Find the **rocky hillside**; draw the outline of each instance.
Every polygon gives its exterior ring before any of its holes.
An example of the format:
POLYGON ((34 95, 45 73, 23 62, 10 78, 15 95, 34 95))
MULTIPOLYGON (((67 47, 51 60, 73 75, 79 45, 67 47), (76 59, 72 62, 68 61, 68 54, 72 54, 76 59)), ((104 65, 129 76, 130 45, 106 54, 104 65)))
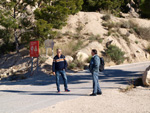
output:
MULTIPOLYGON (((68 23, 60 32, 66 37, 62 36, 64 38, 63 39, 67 38, 69 37, 73 37, 78 38, 75 40, 83 40, 85 44, 83 48, 79 48, 81 49, 77 51, 87 58, 86 56, 90 56, 90 50, 94 48, 98 50, 100 56, 104 52, 108 45, 109 44, 115 45, 125 52, 125 56, 127 59, 123 62, 126 63, 137 62, 149 60, 150 56, 148 55, 150 55, 148 51, 146 51, 149 45, 149 41, 148 40, 150 37, 150 20, 135 18, 121 18, 115 17, 109 14, 102 14, 94 12, 80 12, 75 15, 70 16, 68 19, 68 23)), ((60 44, 60 39, 59 42, 60 44)))
MULTIPOLYGON (((58 48, 58 47, 62 49, 63 53, 67 56, 67 59, 71 68, 77 67, 84 68, 81 66, 86 64, 90 58, 92 49, 97 49, 99 55, 104 57, 107 66, 119 64, 114 60, 108 57, 106 53, 107 50, 110 45, 114 45, 120 49, 123 53, 124 60, 120 63, 128 63, 144 61, 149 60, 150 58, 149 40, 150 36, 150 20, 135 18, 130 18, 126 16, 122 18, 115 17, 109 14, 102 14, 94 12, 80 12, 75 15, 69 16, 67 23, 67 25, 60 30, 57 30, 58 34, 56 39, 54 39, 55 44, 54 49, 58 48)), ((21 51, 21 56, 17 56, 16 54, 9 55, 5 55, 0 58, 0 73, 1 79, 11 75, 15 75, 14 73, 18 72, 22 74, 23 73, 27 73, 30 69, 31 63, 30 65, 31 60, 29 56, 29 51, 25 49, 21 51)), ((50 70, 49 66, 52 65, 52 58, 45 57, 45 48, 41 46, 40 50, 40 54, 41 70, 50 74, 50 70)), ((25 78, 22 75, 21 78, 25 78)), ((36 59, 35 64, 36 66, 36 59)))

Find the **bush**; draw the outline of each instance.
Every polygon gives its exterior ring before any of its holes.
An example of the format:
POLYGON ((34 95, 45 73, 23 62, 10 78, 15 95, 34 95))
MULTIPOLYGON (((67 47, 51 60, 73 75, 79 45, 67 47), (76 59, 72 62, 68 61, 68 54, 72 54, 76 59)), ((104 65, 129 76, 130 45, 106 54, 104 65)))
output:
POLYGON ((112 12, 110 13, 117 14, 120 12, 122 4, 124 3, 124 0, 84 0, 83 9, 81 10, 86 11, 92 11, 107 10, 105 11, 109 10, 112 12))
POLYGON ((100 35, 96 35, 92 34, 89 36, 89 40, 94 41, 99 39, 100 37, 100 35))
POLYGON ((71 63, 69 63, 68 68, 69 69, 79 69, 83 70, 84 68, 84 62, 77 60, 75 60, 71 63))
POLYGON ((68 69, 74 69, 78 66, 74 63, 68 63, 69 65, 68 64, 68 69))
POLYGON ((118 25, 113 22, 109 22, 111 21, 103 23, 102 22, 102 26, 109 28, 107 29, 109 30, 113 28, 118 27, 116 26, 118 25))
POLYGON ((142 16, 150 18, 150 9, 149 11, 150 5, 150 1, 148 0, 142 0, 140 7, 142 14, 142 16))
POLYGON ((150 47, 149 45, 146 49, 147 52, 150 53, 150 47))
POLYGON ((10 52, 12 52, 16 50, 16 46, 15 43, 6 43, 8 44, 4 44, 0 45, 0 56, 2 54, 6 54, 10 52))
POLYGON ((102 43, 104 39, 100 38, 102 39, 99 39, 99 43, 102 43))
POLYGON ((125 53, 118 47, 114 45, 110 45, 106 50, 105 53, 106 51, 106 56, 110 58, 112 59, 110 60, 112 60, 117 64, 123 63, 125 59, 124 55, 125 53))
POLYGON ((101 18, 105 21, 109 21, 111 18, 110 14, 107 14, 105 15, 101 18))
POLYGON ((92 58, 92 56, 89 56, 86 61, 87 63, 91 63, 90 62, 92 58))

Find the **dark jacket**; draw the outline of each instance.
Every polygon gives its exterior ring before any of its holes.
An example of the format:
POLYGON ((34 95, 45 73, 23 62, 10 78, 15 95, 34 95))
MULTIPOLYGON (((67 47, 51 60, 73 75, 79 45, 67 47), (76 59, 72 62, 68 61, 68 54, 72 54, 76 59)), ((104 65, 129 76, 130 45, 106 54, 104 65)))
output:
POLYGON ((100 60, 100 59, 98 55, 94 55, 91 60, 90 63, 89 69, 91 73, 95 72, 99 72, 100 60))
POLYGON ((63 55, 60 56, 60 58, 56 55, 53 60, 52 71, 55 72, 57 70, 62 70, 67 68, 67 61, 65 60, 65 56, 63 55))

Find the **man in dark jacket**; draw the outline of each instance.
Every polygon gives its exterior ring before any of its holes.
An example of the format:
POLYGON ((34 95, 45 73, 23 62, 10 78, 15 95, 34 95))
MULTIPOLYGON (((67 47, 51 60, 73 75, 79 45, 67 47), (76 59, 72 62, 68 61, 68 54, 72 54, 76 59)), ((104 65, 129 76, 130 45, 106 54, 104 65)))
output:
POLYGON ((100 59, 98 55, 97 54, 97 50, 93 49, 91 53, 92 55, 92 60, 91 58, 89 69, 92 74, 93 82, 93 93, 89 95, 92 96, 101 95, 102 94, 99 83, 98 78, 99 73, 100 59))
POLYGON ((57 55, 54 57, 53 62, 52 68, 53 74, 54 75, 56 75, 56 84, 58 93, 60 93, 60 89, 59 76, 61 75, 63 79, 64 83, 64 87, 66 92, 70 92, 69 88, 68 90, 67 81, 67 77, 65 71, 65 70, 67 67, 67 61, 65 60, 65 56, 63 55, 62 54, 60 49, 57 49, 57 55))

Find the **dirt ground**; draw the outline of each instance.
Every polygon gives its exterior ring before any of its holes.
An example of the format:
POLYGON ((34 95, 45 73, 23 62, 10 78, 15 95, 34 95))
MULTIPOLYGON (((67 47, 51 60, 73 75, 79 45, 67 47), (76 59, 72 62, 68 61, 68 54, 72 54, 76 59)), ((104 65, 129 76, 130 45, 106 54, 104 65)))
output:
POLYGON ((103 90, 103 94, 101 95, 96 96, 92 97, 90 96, 80 97, 75 99, 62 102, 44 109, 38 110, 31 113, 150 113, 150 88, 137 87, 139 88, 135 88, 130 91, 126 92, 120 92, 119 89, 107 89, 103 90))

